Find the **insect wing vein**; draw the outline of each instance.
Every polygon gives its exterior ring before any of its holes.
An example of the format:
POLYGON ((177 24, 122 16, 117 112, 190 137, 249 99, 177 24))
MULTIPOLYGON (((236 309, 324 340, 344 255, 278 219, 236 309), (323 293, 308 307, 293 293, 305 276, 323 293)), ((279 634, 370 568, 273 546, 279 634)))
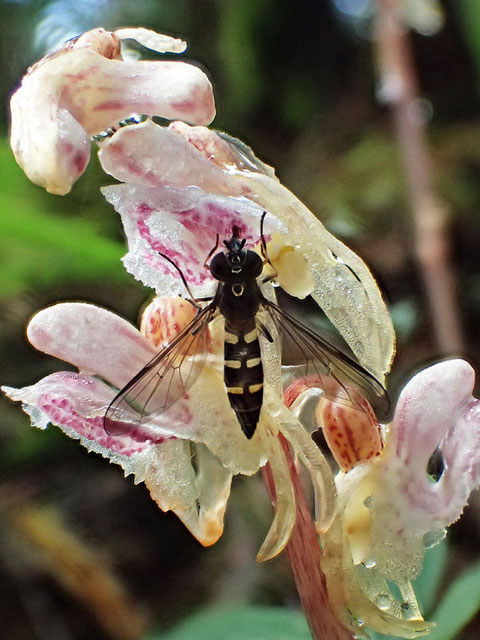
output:
POLYGON ((321 336, 271 301, 264 299, 261 304, 270 315, 282 340, 282 345, 291 351, 295 349, 299 350, 302 357, 301 375, 307 378, 312 375, 317 376, 321 382, 313 386, 320 386, 326 396, 338 403, 364 410, 352 397, 346 385, 353 383, 367 399, 372 402, 380 417, 386 416, 390 408, 390 401, 386 391, 379 381, 355 361, 321 336), (338 388, 338 384, 342 392, 338 393, 328 390, 338 388))
POLYGON ((207 356, 206 341, 208 323, 213 319, 215 309, 210 305, 203 309, 149 362, 118 392, 104 414, 104 429, 111 435, 122 435, 134 426, 142 423, 147 418, 152 418, 166 411, 185 394, 195 381, 203 368, 207 356))

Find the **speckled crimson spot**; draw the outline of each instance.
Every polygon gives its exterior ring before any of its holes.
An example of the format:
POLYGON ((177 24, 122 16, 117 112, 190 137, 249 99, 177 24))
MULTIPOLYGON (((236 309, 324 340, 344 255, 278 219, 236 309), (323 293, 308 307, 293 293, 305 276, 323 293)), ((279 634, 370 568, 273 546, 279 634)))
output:
POLYGON ((139 215, 146 215, 151 214, 154 210, 152 207, 145 202, 141 203, 137 206, 137 211, 139 215))
POLYGON ((84 170, 90 158, 90 147, 88 146, 84 148, 79 148, 69 142, 60 142, 58 150, 59 156, 64 158, 67 166, 72 175, 80 175, 84 170))
MULTIPOLYGON (((175 262, 182 272, 187 281, 191 284, 197 285, 202 284, 207 279, 206 276, 210 277, 209 271, 203 268, 196 256, 191 253, 184 254, 174 248, 169 244, 152 236, 148 223, 150 212, 146 210, 145 203, 141 203, 141 209, 135 207, 134 214, 137 224, 137 229, 140 236, 155 253, 162 253, 175 262), (193 269, 192 265, 197 265, 193 269)), ((151 255, 147 263, 158 271, 172 275, 180 280, 180 277, 176 270, 172 267, 160 256, 157 258, 151 255)))
POLYGON ((66 73, 64 77, 73 83, 78 82, 80 82, 86 80, 88 76, 87 75, 84 71, 74 74, 70 74, 66 73))
POLYGON ((128 424, 124 430, 127 434, 117 438, 109 435, 104 430, 102 416, 89 417, 83 416, 76 411, 70 400, 49 394, 44 394, 38 397, 36 404, 49 418, 51 422, 61 427, 74 431, 79 437, 83 437, 106 449, 127 457, 144 450, 152 444, 156 444, 166 441, 164 437, 153 438, 151 434, 147 435, 141 428, 133 428, 128 424))
MULTIPOLYGON (((175 338, 178 333, 192 321, 196 314, 195 308, 189 303, 179 298, 156 298, 144 311, 141 324, 141 333, 157 348, 165 346, 175 338)), ((186 351, 181 351, 179 355, 183 355, 186 351)))

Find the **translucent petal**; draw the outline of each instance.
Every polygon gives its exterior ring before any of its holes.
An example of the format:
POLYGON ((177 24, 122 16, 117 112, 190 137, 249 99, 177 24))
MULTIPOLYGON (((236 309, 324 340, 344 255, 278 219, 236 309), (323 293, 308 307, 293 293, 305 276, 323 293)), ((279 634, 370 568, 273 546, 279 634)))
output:
POLYGON ((194 536, 205 546, 213 545, 223 533, 223 520, 230 489, 232 475, 203 445, 194 445, 184 440, 171 440, 160 445, 155 446, 139 457, 137 463, 141 477, 150 491, 152 497, 163 511, 173 510, 194 536), (195 460, 195 469, 191 460, 195 460))
POLYGON ((69 436, 80 440, 84 446, 121 465, 127 474, 134 472, 130 458, 135 454, 150 446, 153 441, 162 442, 169 437, 157 431, 156 433, 146 427, 138 427, 127 432, 121 437, 112 438, 104 430, 102 408, 106 407, 113 397, 113 390, 100 380, 72 372, 59 372, 46 377, 34 385, 20 389, 2 387, 3 391, 13 400, 22 402, 24 410, 31 416, 33 426, 45 429, 49 422, 59 427, 69 436))
POLYGON ((266 439, 266 443, 268 447, 268 458, 275 489, 275 508, 274 519, 266 537, 257 555, 257 562, 264 562, 278 555, 285 547, 295 524, 296 514, 296 502, 287 461, 274 427, 273 432, 269 433, 266 439))

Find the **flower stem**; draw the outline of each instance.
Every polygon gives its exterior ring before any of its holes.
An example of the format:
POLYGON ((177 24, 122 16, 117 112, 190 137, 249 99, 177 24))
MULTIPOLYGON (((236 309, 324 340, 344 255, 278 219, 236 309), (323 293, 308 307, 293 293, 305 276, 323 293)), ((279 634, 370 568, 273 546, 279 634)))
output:
POLYGON ((375 27, 376 49, 380 74, 381 96, 390 106, 396 131, 399 152, 404 168, 412 217, 416 255, 430 306, 431 320, 437 345, 441 352, 447 354, 463 352, 464 348, 463 330, 458 312, 459 307, 457 297, 456 280, 450 256, 451 249, 448 234, 450 212, 446 204, 437 197, 433 184, 434 167, 427 140, 425 118, 422 114, 417 75, 410 41, 401 17, 401 0, 377 0, 375 27))
MULTIPOLYGON (((329 602, 325 576, 321 567, 322 553, 318 537, 310 511, 291 452, 288 442, 283 436, 278 435, 286 457, 296 501, 296 522, 289 541, 286 547, 286 551, 301 602, 314 640, 352 640, 353 636, 336 618, 329 602)), ((264 480, 274 509, 276 504, 276 494, 272 475, 268 463, 263 469, 264 480)))

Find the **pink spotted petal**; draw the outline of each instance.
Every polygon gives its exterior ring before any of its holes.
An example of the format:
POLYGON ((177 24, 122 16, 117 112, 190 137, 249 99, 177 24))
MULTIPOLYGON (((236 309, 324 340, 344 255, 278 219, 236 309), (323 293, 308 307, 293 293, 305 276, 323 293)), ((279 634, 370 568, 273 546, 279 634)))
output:
MULTIPOLYGON (((150 188, 138 185, 125 184, 102 188, 103 194, 121 215, 129 245, 129 252, 123 260, 129 272, 146 285, 155 288, 159 295, 187 295, 179 274, 159 253, 163 253, 176 262, 192 289, 194 296, 212 295, 215 287, 209 271, 204 266, 205 259, 216 243, 216 233, 222 240, 231 237, 233 224, 240 227, 242 237, 246 239, 250 249, 259 244, 260 235, 260 220, 264 210, 250 200, 211 194, 196 188, 177 189, 166 187, 150 188)), ((272 214, 265 219, 265 230, 267 239, 271 232, 282 228, 272 214)))
POLYGON ((27 337, 36 349, 70 363, 77 367, 81 372, 92 373, 102 378, 118 388, 122 387, 158 352, 139 331, 126 321, 110 312, 90 304, 80 303, 62 303, 42 310, 33 317, 27 328, 27 337))
POLYGON ((99 408, 105 406, 111 400, 113 391, 101 381, 77 373, 63 372, 50 375, 34 385, 21 389, 6 387, 1 388, 12 400, 22 402, 25 412, 30 415, 33 425, 43 429, 51 422, 62 429, 69 436, 79 440, 89 450, 100 454, 123 468, 126 475, 133 473, 136 483, 144 481, 161 510, 173 510, 199 541, 205 545, 213 544, 223 532, 223 521, 232 475, 206 447, 162 435, 146 427, 138 427, 119 437, 111 437, 104 430, 99 408))
MULTIPOLYGON (((94 407, 96 417, 102 418, 117 389, 125 385, 158 351, 129 323, 109 312, 88 304, 78 303, 66 303, 53 306, 38 313, 32 320, 28 328, 28 337, 36 348, 74 364, 83 372, 98 376, 112 384, 116 388, 110 390, 109 397, 94 407)), ((241 431, 238 421, 229 404, 223 380, 223 372, 216 367, 207 365, 187 395, 176 402, 167 411, 142 423, 142 433, 151 439, 170 437, 182 438, 205 444, 232 473, 254 473, 266 459, 260 439, 247 440, 241 431)), ((123 419, 128 421, 128 426, 117 431, 122 434, 137 430, 138 414, 131 412, 123 419)))
MULTIPOLYGON (((121 57, 119 36, 101 29, 96 29, 66 44, 64 48, 46 57, 30 69, 11 99, 12 124, 11 145, 18 162, 32 181, 57 194, 67 194, 73 183, 83 172, 89 160, 90 150, 89 136, 98 133, 134 112, 160 116, 170 119, 180 119, 197 124, 208 124, 214 117, 213 91, 208 78, 198 67, 179 61, 124 61, 121 57)), ((130 30, 126 36, 120 32, 121 37, 135 37, 135 30, 130 30)), ((138 36, 140 40, 149 40, 142 29, 138 36)))
MULTIPOLYGON (((309 292, 344 337, 362 364, 381 382, 389 369, 394 351, 394 336, 392 323, 376 283, 365 264, 349 249, 328 232, 317 218, 290 192, 277 179, 272 169, 257 159, 248 147, 239 142, 203 127, 191 127, 183 123, 173 122, 167 130, 157 131, 160 127, 147 123, 126 127, 102 145, 101 157, 105 170, 128 184, 148 186, 163 185, 168 180, 175 188, 195 186, 216 194, 242 195, 269 213, 265 221, 274 216, 282 225, 282 241, 292 249, 293 262, 286 265, 287 272, 302 266, 299 272, 302 282, 293 284, 279 272, 280 284, 295 295, 304 296, 309 292)), ((140 251, 135 255, 136 248, 142 249, 141 244, 130 248, 129 262, 136 263, 136 277, 155 286, 152 277, 138 273, 138 267, 148 257, 140 251)), ((193 269, 198 270, 199 256, 192 261, 193 269)))
POLYGON ((168 438, 163 434, 138 426, 119 437, 112 437, 105 432, 103 425, 103 412, 113 397, 114 391, 103 382, 88 376, 71 372, 60 372, 48 376, 34 385, 20 389, 3 387, 4 392, 14 401, 22 401, 24 410, 31 416, 33 426, 45 428, 49 422, 58 426, 70 436, 81 440, 84 445, 108 458, 123 456, 127 458, 142 451, 153 443, 163 442, 168 438))

